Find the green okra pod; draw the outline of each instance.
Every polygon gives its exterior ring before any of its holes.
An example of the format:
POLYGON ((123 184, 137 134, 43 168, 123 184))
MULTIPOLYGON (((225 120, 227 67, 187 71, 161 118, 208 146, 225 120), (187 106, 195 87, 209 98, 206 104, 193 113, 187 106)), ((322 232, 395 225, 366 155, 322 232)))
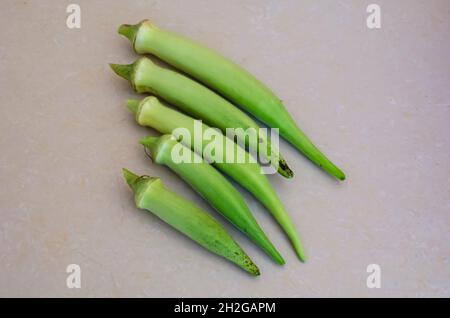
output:
POLYGON ((260 275, 259 269, 241 248, 218 222, 206 212, 192 202, 185 199, 173 192, 167 189, 159 178, 155 178, 144 176, 140 177, 125 169, 123 169, 124 178, 135 194, 135 201, 138 208, 148 210, 170 225, 210 251, 227 259, 234 263, 246 271, 253 275, 260 275))
MULTIPOLYGON (((215 167, 226 174, 251 193, 268 209, 283 229, 290 240, 300 260, 305 260, 305 254, 298 234, 289 216, 279 198, 269 182, 268 178, 261 172, 261 168, 257 162, 251 160, 251 155, 243 150, 231 140, 221 134, 216 134, 216 140, 224 148, 218 147, 215 151, 215 155, 216 161, 212 158, 205 158, 208 162, 212 162, 215 167), (245 154, 245 159, 243 163, 234 162, 230 163, 226 161, 227 153, 238 153, 239 149, 245 154)), ((173 134, 173 132, 180 128, 186 129, 190 134, 191 140, 187 140, 183 139, 179 141, 196 152, 201 151, 204 156, 211 141, 202 138, 201 142, 200 149, 195 149, 196 124, 199 124, 195 119, 179 112, 164 105, 154 96, 150 96, 141 101, 133 100, 128 100, 128 108, 135 114, 136 120, 140 125, 153 128, 164 134, 173 134)), ((203 124, 201 126, 202 132, 211 129, 207 125, 203 124)))
POLYGON ((250 211, 241 195, 231 184, 228 180, 213 167, 188 148, 180 143, 171 135, 164 135, 160 137, 146 137, 140 141, 149 151, 152 160, 156 163, 164 165, 171 169, 190 185, 221 214, 257 244, 274 260, 279 264, 284 264, 285 261, 264 233, 250 211), (188 153, 191 158, 190 162, 178 162, 177 158, 173 159, 180 151, 188 153), (200 158, 193 158, 196 156, 200 158))
POLYGON ((292 117, 285 108, 282 102, 270 89, 241 67, 217 53, 191 40, 159 28, 149 21, 145 20, 136 25, 121 25, 118 32, 125 36, 132 42, 134 50, 140 54, 152 54, 204 83, 247 111, 271 127, 279 128, 281 135, 312 161, 330 174, 341 180, 345 180, 345 174, 336 166, 317 148, 297 125, 292 117))
POLYGON ((186 76, 166 68, 160 67, 147 58, 141 57, 135 63, 128 65, 111 64, 112 69, 119 75, 128 80, 134 89, 140 93, 151 93, 164 99, 187 114, 205 121, 208 125, 219 128, 225 134, 228 128, 234 128, 233 132, 241 143, 255 153, 259 153, 263 159, 270 161, 280 174, 288 178, 292 177, 293 173, 289 168, 276 147, 270 142, 265 131, 260 129, 256 122, 241 110, 233 105, 225 99, 208 88, 186 76))

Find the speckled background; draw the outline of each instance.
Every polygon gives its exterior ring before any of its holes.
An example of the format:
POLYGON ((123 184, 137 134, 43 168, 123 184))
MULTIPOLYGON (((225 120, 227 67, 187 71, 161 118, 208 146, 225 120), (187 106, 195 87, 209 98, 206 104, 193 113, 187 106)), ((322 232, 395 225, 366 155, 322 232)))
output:
POLYGON ((450 296, 450 37, 450 1, 445 1, 160 1, 72 1, 82 6, 82 27, 78 31, 66 28, 66 7, 70 1, 2 0, 0 4, 0 103, 0 296, 148 296, 152 297, 203 296, 295 297, 314 296, 450 296), (221 259, 206 252, 152 216, 135 208, 131 193, 121 178, 121 168, 125 166, 140 173, 160 176, 169 187, 217 215, 185 184, 166 168, 151 164, 136 140, 153 131, 137 126, 124 106, 124 100, 136 95, 124 81, 112 74, 107 63, 128 63, 136 58, 128 42, 115 33, 120 23, 133 23, 149 17, 161 27, 189 36, 226 55, 252 72, 276 91, 299 124, 325 153, 346 171, 348 180, 340 184, 316 168, 283 141, 280 147, 297 175, 292 181, 271 175, 270 180, 284 202, 300 232, 310 258, 306 265, 298 262, 285 237, 264 209, 247 192, 243 194, 258 220, 286 259, 287 265, 279 268, 235 229, 225 225, 263 271, 261 277, 253 278, 221 259), (366 6, 372 2, 381 5, 382 29, 371 30, 366 27, 366 6), (373 263, 381 266, 381 289, 370 289, 366 287, 367 266, 373 263), (80 264, 82 289, 68 289, 66 267, 72 263, 80 264))

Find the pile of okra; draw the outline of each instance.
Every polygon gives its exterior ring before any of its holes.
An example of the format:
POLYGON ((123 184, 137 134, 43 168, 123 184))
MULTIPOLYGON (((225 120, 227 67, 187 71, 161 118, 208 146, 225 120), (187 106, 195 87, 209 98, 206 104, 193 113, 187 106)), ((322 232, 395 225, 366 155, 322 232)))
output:
MULTIPOLYGON (((136 53, 144 55, 130 65, 110 64, 115 73, 129 82, 136 92, 151 94, 141 100, 128 100, 127 105, 140 125, 150 127, 161 133, 160 137, 148 136, 140 140, 153 163, 164 165, 173 171, 188 184, 219 213, 247 236, 278 264, 283 265, 285 261, 261 228, 241 195, 230 182, 226 175, 252 194, 272 215, 287 235, 299 260, 305 261, 305 253, 298 234, 287 212, 268 179, 266 171, 272 171, 286 178, 292 178, 294 174, 279 151, 273 137, 250 117, 247 112, 269 127, 274 129, 300 152, 322 169, 339 180, 345 180, 345 174, 320 151, 297 125, 280 100, 270 89, 241 67, 217 53, 189 39, 159 28, 149 21, 145 20, 135 25, 122 24, 117 32, 129 39, 136 53), (203 140, 194 140, 198 128, 214 137, 214 151, 210 150, 211 144, 203 140), (144 54, 154 56, 174 67, 170 69, 155 63, 144 54), (230 137, 229 129, 236 133, 230 137), (229 160, 229 153, 234 157, 229 160)), ((124 178, 134 193, 136 207, 149 211, 208 250, 227 259, 253 275, 259 275, 261 271, 215 218, 195 204, 165 187, 160 178, 143 175, 139 176, 123 168, 124 178)))

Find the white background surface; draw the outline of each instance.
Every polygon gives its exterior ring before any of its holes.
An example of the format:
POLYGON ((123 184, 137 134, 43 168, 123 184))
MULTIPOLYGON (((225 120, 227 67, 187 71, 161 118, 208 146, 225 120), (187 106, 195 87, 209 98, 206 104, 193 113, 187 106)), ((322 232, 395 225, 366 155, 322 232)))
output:
POLYGON ((2 0, 0 4, 0 74, 1 105, 0 110, 0 296, 236 296, 262 297, 343 296, 450 296, 450 200, 449 196, 450 144, 450 1, 376 1, 382 8, 382 29, 370 31, 365 25, 367 1, 74 1, 82 7, 82 29, 70 31, 66 26, 66 1, 20 1, 2 0), (262 275, 257 278, 250 277, 231 264, 206 252, 152 216, 135 208, 132 194, 121 178, 121 167, 127 167, 139 173, 160 176, 167 186, 218 215, 186 185, 166 168, 152 165, 137 142, 139 138, 153 131, 137 126, 124 105, 124 100, 136 95, 125 82, 111 72, 107 63, 129 63, 136 58, 127 40, 115 33, 120 23, 135 23, 144 18, 152 19, 159 26, 195 39, 229 57, 255 74, 280 96, 299 124, 325 153, 346 172, 348 180, 340 184, 317 169, 284 141, 281 149, 297 176, 291 181, 275 175, 270 178, 300 231, 309 259, 306 265, 298 262, 287 240, 265 210, 248 193, 242 192, 259 222, 288 262, 284 267, 277 266, 244 237, 227 225, 230 232, 260 267, 262 275), (80 264, 82 272, 82 289, 66 288, 66 266, 72 263, 80 264), (380 264, 382 272, 382 289, 366 288, 366 266, 372 263, 380 264))

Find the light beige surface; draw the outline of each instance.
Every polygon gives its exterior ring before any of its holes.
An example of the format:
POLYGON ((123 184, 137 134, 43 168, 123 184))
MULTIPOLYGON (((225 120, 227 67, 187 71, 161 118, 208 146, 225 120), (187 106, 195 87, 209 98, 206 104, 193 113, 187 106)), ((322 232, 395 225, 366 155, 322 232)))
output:
POLYGON ((449 1, 376 1, 382 8, 382 29, 370 31, 365 25, 367 1, 76 1, 82 8, 82 30, 69 30, 66 26, 66 1, 21 1, 1 0, 0 5, 0 26, 2 42, 0 49, 0 143, 0 296, 288 296, 450 296, 450 178, 450 5, 449 1), (247 194, 243 193, 258 220, 287 260, 287 266, 278 267, 234 229, 226 226, 261 268, 262 276, 253 279, 232 265, 198 247, 150 215, 135 209, 131 193, 121 178, 121 167, 127 167, 138 172, 162 177, 166 185, 214 213, 191 189, 165 168, 151 164, 136 140, 152 131, 137 126, 124 106, 124 100, 135 95, 125 82, 111 73, 107 62, 128 63, 135 59, 128 42, 115 33, 119 24, 136 22, 147 17, 162 27, 191 37, 224 54, 254 73, 277 92, 303 129, 348 174, 348 180, 340 184, 321 172, 283 141, 282 150, 297 175, 292 181, 271 175, 271 181, 290 212, 300 232, 309 256, 307 264, 299 263, 286 239, 266 211, 247 194), (66 288, 66 265, 78 263, 82 270, 82 289, 66 288), (381 265, 382 289, 366 288, 366 266, 372 263, 381 265))

